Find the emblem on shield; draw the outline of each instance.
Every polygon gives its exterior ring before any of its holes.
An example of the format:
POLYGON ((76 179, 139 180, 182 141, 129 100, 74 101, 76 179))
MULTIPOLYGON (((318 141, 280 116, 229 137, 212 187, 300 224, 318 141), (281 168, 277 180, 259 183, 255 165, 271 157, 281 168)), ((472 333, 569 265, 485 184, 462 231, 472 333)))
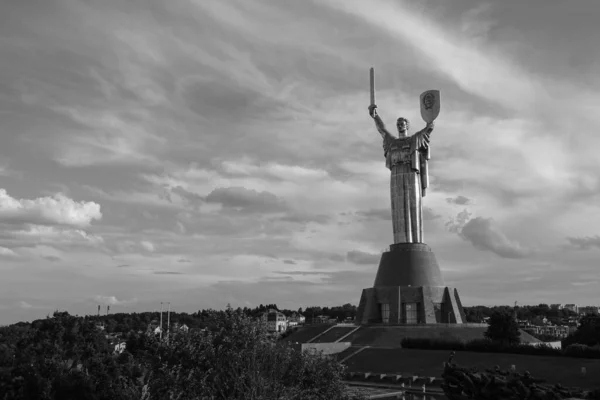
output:
POLYGON ((430 90, 423 92, 420 96, 420 105, 421 115, 423 119, 426 123, 430 123, 434 121, 438 116, 440 111, 440 92, 437 90, 430 90))

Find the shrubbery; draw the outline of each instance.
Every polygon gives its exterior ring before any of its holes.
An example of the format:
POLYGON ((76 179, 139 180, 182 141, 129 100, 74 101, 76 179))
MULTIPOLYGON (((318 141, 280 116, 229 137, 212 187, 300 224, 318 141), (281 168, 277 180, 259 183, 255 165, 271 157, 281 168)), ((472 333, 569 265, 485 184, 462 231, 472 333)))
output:
POLYGON ((181 400, 205 398, 218 399, 309 399, 345 400, 351 398, 343 381, 344 366, 331 357, 295 351, 284 343, 275 341, 268 334, 265 325, 239 311, 229 310, 207 312, 209 330, 172 334, 168 342, 151 335, 132 333, 127 339, 127 349, 120 355, 114 354, 102 332, 98 331, 91 320, 56 312, 53 318, 38 321, 27 328, 12 327, 0 328, 0 399, 123 400, 138 399, 149 400, 176 399, 181 400))
POLYGON ((401 343, 402 348, 434 350, 446 350, 465 351, 495 353, 504 353, 549 356, 561 356, 581 358, 600 359, 600 346, 589 346, 578 344, 574 344, 569 346, 564 349, 557 349, 543 343, 534 345, 521 344, 515 345, 506 345, 486 339, 479 339, 466 342, 462 342, 458 340, 447 340, 420 338, 404 338, 401 343))

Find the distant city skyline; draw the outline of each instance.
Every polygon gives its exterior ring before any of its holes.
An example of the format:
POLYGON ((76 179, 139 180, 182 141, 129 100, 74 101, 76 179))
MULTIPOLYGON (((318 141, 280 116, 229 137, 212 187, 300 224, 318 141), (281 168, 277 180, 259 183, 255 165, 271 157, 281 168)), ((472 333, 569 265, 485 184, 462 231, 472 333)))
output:
POLYGON ((398 116, 408 117, 412 133, 425 126, 419 114, 418 95, 427 89, 440 89, 443 107, 432 134, 431 189, 424 201, 424 240, 434 250, 447 285, 458 288, 464 306, 554 303, 599 304, 600 215, 599 148, 600 55, 593 50, 600 41, 597 25, 600 2, 587 0, 570 3, 553 0, 482 2, 473 0, 375 1, 341 0, 285 3, 234 0, 226 2, 28 0, 0 3, 0 317, 0 325, 42 318, 58 309, 74 314, 94 314, 97 304, 110 305, 112 313, 150 311, 163 300, 182 311, 276 303, 283 308, 358 303, 361 289, 372 285, 381 249, 393 243, 387 171, 380 138, 369 115, 369 67, 375 67, 378 111, 390 129, 398 116))

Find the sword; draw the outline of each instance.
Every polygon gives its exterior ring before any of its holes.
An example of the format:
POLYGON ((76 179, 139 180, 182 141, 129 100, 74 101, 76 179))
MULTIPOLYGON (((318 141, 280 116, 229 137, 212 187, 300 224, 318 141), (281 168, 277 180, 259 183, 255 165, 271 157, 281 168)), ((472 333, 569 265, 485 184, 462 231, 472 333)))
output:
POLYGON ((375 88, 374 73, 374 69, 372 66, 370 69, 370 105, 373 106, 375 105, 375 88))

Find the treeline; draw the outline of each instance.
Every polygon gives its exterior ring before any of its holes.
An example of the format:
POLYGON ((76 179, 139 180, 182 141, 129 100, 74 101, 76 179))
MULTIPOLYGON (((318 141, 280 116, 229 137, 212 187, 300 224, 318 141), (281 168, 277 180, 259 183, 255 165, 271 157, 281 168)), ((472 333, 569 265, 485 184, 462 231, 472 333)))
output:
MULTIPOLYGON (((356 314, 356 306, 349 304, 345 304, 341 306, 327 307, 309 307, 304 310, 301 308, 294 310, 280 308, 275 304, 260 304, 259 306, 252 308, 247 307, 235 309, 235 311, 251 318, 258 318, 265 312, 272 309, 282 312, 287 318, 295 314, 300 314, 306 317, 306 322, 311 322, 312 318, 323 315, 342 321, 348 318, 353 319, 356 314)), ((90 321, 96 323, 102 323, 106 333, 110 333, 121 332, 126 333, 132 331, 146 331, 152 321, 160 321, 160 312, 147 312, 137 313, 117 313, 105 315, 91 315, 85 317, 90 321)), ((203 329, 209 327, 211 323, 214 310, 208 309, 204 309, 193 313, 171 311, 169 317, 171 325, 176 323, 180 325, 185 324, 191 329, 203 329)), ((163 310, 163 325, 166 329, 167 323, 167 312, 163 310)), ((29 325, 29 323, 21 322, 14 325, 24 327, 29 325)), ((31 324, 39 323, 39 321, 35 321, 31 324)))
MULTIPOLYGON (((97 328, 98 317, 74 317, 65 312, 55 312, 53 316, 27 324, 22 323, 0 328, 0 400, 28 399, 51 400, 145 400, 213 398, 218 399, 351 399, 350 395, 343 381, 344 367, 334 359, 296 351, 287 344, 275 341, 267 332, 265 324, 247 316, 242 310, 228 309, 224 311, 205 310, 200 314, 207 329, 173 333, 161 340, 155 335, 130 331, 126 336, 127 347, 121 354, 110 346, 104 332, 97 328)), ((134 326, 140 314, 133 317, 115 316, 115 321, 126 326, 134 326)))
MULTIPOLYGON (((560 325, 566 322, 569 318, 578 316, 575 312, 565 309, 552 309, 548 304, 541 304, 537 305, 525 305, 516 307, 517 319, 522 320, 529 320, 535 325, 542 325, 542 319, 545 317, 549 321, 555 325, 560 325)), ((491 307, 483 306, 476 306, 472 307, 463 307, 468 322, 480 322, 486 317, 490 317, 496 312, 503 314, 512 314, 515 308, 511 306, 495 306, 491 307)))
MULTIPOLYGON (((348 319, 352 320, 356 317, 357 307, 349 303, 339 306, 324 307, 318 306, 311 306, 306 308, 290 309, 280 308, 275 304, 262 304, 253 308, 245 307, 236 309, 236 311, 252 318, 257 318, 270 309, 278 310, 288 317, 295 313, 303 315, 308 323, 320 316, 326 316, 341 322, 348 319)), ((152 321, 160 321, 160 312, 127 313, 118 313, 99 316, 95 315, 87 316, 90 321, 103 323, 106 333, 138 331, 145 331, 152 321)), ((542 318, 545 317, 556 326, 562 324, 569 318, 578 315, 570 310, 561 310, 551 309, 546 303, 535 306, 517 306, 517 318, 530 320, 533 324, 542 325, 542 318)), ((192 313, 170 311, 170 324, 185 324, 191 329, 202 329, 209 326, 213 309, 205 309, 192 313)), ((513 313, 513 306, 475 306, 473 307, 464 307, 467 322, 482 322, 485 317, 491 317, 495 312, 506 313, 513 313)), ((163 311, 163 323, 166 328, 167 322, 167 313, 163 311)), ((14 326, 29 326, 27 322, 19 322, 14 326)))

